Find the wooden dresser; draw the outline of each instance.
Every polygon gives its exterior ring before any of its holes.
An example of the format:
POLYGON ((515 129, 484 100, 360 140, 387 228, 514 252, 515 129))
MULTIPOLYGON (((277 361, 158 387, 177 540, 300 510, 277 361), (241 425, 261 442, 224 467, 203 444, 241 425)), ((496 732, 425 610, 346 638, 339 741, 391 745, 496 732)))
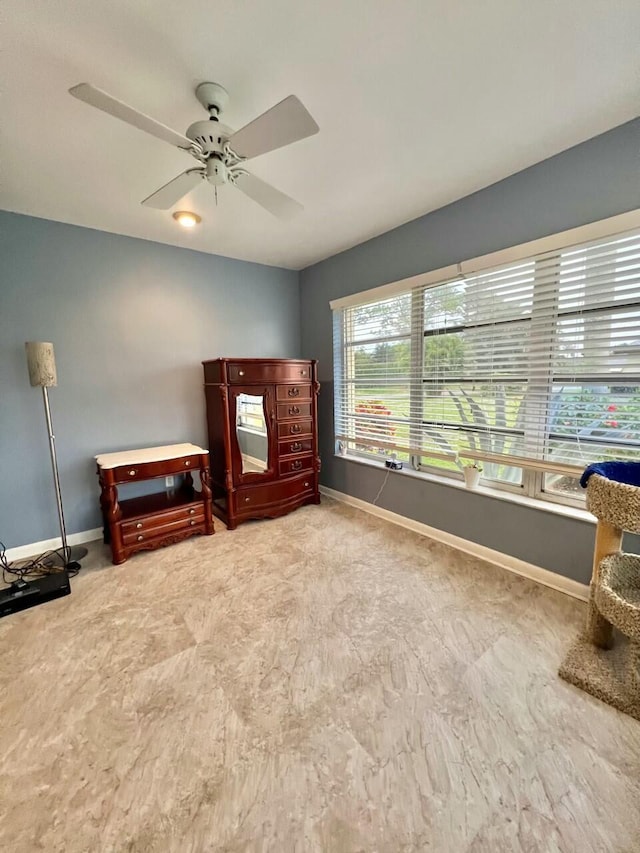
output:
POLYGON ((203 362, 211 468, 213 511, 232 529, 246 519, 280 516, 304 504, 320 502, 318 481, 320 468, 317 431, 317 397, 319 390, 316 361, 305 360, 267 359, 220 359, 203 362))
POLYGON ((175 543, 193 535, 214 533, 209 482, 209 452, 192 444, 180 444, 96 455, 97 469, 101 490, 101 504, 104 526, 104 542, 111 545, 113 564, 120 564, 135 552, 153 549, 175 543), (158 479, 182 474, 180 487, 169 491, 164 489, 146 495, 119 500, 118 485, 158 479), (194 470, 199 472, 201 491, 195 491, 192 474, 194 470))

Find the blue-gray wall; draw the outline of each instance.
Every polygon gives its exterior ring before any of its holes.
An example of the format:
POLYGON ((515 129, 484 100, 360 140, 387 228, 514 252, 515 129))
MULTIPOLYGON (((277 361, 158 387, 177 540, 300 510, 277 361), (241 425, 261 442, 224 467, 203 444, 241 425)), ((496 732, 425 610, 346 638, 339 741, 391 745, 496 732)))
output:
POLYGON ((98 492, 93 457, 97 452, 185 441, 206 444, 201 360, 223 356, 300 357, 298 273, 0 211, 0 538, 8 548, 56 536, 58 530, 41 391, 29 386, 24 347, 26 339, 54 342, 59 385, 50 392, 68 532, 99 527, 98 492))
MULTIPOLYGON (((333 456, 332 335, 330 300, 552 234, 640 207, 640 119, 601 135, 489 187, 300 272, 303 356, 318 358, 322 391, 320 398, 321 451, 323 459, 321 481, 325 485, 364 500, 373 501, 385 472, 333 456)), ((379 502, 379 506, 587 583, 590 576, 593 541, 593 525, 416 478, 391 475, 379 502)))
MULTIPOLYGON (((228 259, 0 211, 0 539, 9 547, 56 536, 57 524, 40 390, 29 387, 24 352, 24 340, 51 340, 55 343, 60 385, 51 392, 68 529, 73 532, 98 526, 97 489, 92 458, 99 451, 179 441, 206 442, 200 361, 221 355, 311 357, 320 359, 320 431, 324 484, 370 502, 378 490, 383 472, 333 456, 332 369, 332 333, 329 300, 640 207, 640 119, 613 130, 457 202, 298 273, 228 259)), ((420 479, 391 475, 379 502, 380 506, 585 582, 589 578, 594 528, 589 524, 420 479)))

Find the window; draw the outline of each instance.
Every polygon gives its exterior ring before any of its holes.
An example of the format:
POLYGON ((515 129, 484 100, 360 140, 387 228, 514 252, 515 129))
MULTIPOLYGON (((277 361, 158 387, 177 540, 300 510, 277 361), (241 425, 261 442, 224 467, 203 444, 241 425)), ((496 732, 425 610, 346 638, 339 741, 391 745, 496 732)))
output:
POLYGON ((473 272, 471 261, 457 267, 457 273, 440 282, 415 285, 376 299, 334 307, 335 425, 339 453, 377 458, 394 454, 416 469, 458 476, 464 463, 474 459, 481 462, 486 483, 567 503, 582 499, 578 476, 587 463, 604 459, 640 459, 640 230, 569 248, 559 248, 473 272))

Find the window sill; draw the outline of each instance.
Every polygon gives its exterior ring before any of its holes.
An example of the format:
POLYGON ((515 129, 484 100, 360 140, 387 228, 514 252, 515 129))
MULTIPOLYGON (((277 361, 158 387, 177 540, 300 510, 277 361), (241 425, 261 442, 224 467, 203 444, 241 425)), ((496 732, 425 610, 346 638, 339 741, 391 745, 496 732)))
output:
POLYGON ((371 460, 338 454, 333 454, 339 459, 352 463, 378 469, 391 474, 423 480, 447 487, 477 494, 494 499, 506 501, 537 510, 575 519, 595 525, 597 519, 585 509, 556 503, 482 485, 474 489, 468 489, 464 482, 436 474, 416 471, 406 468, 396 471, 385 468, 383 464, 371 460))

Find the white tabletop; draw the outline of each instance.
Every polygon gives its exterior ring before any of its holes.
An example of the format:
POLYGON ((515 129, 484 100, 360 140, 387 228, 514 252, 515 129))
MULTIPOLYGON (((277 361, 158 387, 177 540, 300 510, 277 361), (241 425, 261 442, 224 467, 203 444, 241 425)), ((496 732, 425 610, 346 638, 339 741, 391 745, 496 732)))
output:
POLYGON ((149 463, 179 458, 190 455, 208 453, 209 451, 193 444, 186 443, 165 446, 146 448, 97 455, 95 458, 99 467, 104 468, 112 468, 122 466, 149 463))

